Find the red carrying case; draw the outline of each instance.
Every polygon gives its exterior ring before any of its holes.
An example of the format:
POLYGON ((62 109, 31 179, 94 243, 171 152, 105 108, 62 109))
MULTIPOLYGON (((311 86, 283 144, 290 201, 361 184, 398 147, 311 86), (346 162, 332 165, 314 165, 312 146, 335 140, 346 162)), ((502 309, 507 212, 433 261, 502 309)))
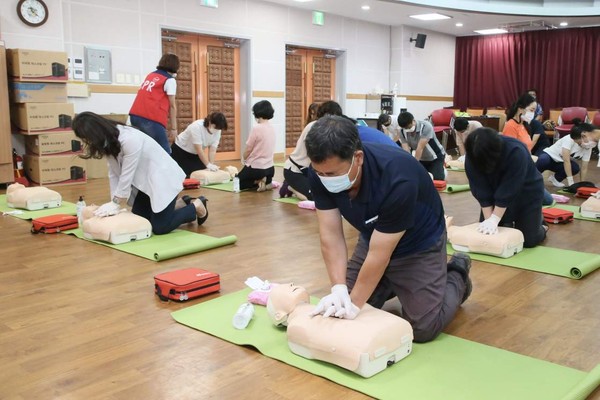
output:
POLYGON ((31 233, 57 233, 59 232, 77 228, 78 226, 78 220, 76 216, 64 214, 57 214, 38 218, 32 220, 32 224, 31 233))
POLYGON ((200 181, 196 179, 192 178, 186 178, 188 179, 184 179, 183 184, 184 189, 196 189, 200 187, 200 181))
POLYGON ((440 191, 444 190, 446 188, 447 184, 448 183, 444 180, 433 180, 434 185, 437 190, 440 191))
POLYGON ((548 223, 557 224, 564 224, 573 221, 574 212, 573 212, 557 208, 543 208, 542 211, 544 220, 548 223))
POLYGON ((154 277, 155 285, 155 292, 161 300, 166 301, 170 300, 183 301, 211 293, 216 292, 220 290, 220 277, 218 274, 198 268, 187 268, 163 273, 159 274, 154 277))
POLYGON ((593 194, 599 191, 600 191, 600 189, 595 187, 579 187, 576 193, 576 197, 584 198, 588 198, 593 194))

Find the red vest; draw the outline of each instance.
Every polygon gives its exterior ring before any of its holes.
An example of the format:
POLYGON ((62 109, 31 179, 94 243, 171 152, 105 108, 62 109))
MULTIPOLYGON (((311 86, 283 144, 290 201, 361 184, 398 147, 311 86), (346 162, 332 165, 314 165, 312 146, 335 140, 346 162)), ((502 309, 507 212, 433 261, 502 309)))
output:
POLYGON ((171 78, 171 75, 166 72, 160 70, 156 70, 148 75, 138 91, 137 95, 131 108, 129 114, 138 116, 161 124, 166 128, 168 119, 170 102, 167 95, 164 90, 164 85, 167 79, 171 78))

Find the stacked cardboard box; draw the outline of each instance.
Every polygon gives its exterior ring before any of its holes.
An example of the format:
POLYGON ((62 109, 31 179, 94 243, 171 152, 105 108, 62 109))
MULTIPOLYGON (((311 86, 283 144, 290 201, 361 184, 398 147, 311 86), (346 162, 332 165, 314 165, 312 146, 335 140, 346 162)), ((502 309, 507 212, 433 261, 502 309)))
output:
POLYGON ((67 93, 66 86, 68 74, 67 54, 63 52, 55 52, 19 49, 8 49, 7 54, 8 75, 10 79, 9 88, 11 103, 11 120, 18 133, 25 135, 26 154, 25 159, 25 168, 28 178, 33 182, 41 185, 79 183, 86 182, 86 161, 78 156, 83 152, 82 142, 74 135, 71 126, 74 115, 74 105, 67 102, 67 93))

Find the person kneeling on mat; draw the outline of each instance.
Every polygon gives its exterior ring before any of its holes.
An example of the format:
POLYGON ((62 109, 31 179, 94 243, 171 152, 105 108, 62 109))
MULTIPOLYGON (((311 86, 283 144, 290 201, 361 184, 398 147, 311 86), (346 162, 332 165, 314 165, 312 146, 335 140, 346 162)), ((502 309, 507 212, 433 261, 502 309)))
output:
POLYGON ((93 214, 103 217, 117 214, 128 200, 133 201, 131 212, 149 220, 154 234, 165 234, 171 232, 180 225, 197 219, 198 225, 204 224, 208 216, 206 205, 207 199, 202 196, 197 199, 186 198, 182 200, 177 199, 178 193, 182 190, 185 174, 169 154, 161 150, 160 145, 146 134, 132 127, 123 125, 90 112, 84 112, 76 115, 72 125, 75 135, 85 143, 88 152, 81 157, 85 159, 106 157, 109 165, 109 178, 112 201, 101 205, 93 214))

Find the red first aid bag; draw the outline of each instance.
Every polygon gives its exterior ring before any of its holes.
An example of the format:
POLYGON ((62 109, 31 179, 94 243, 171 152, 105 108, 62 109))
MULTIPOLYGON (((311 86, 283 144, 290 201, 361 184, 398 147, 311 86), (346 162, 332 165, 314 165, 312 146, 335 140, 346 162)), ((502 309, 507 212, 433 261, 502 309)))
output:
POLYGON ((183 301, 221 290, 220 289, 220 277, 218 274, 198 268, 189 268, 171 271, 159 274, 154 277, 155 285, 155 292, 161 300, 165 301, 169 300, 183 301))
POLYGON ((196 179, 192 178, 188 178, 183 181, 183 185, 184 189, 196 189, 200 187, 200 181, 196 179))
POLYGON ((444 180, 433 180, 434 185, 437 190, 440 191, 444 190, 446 188, 447 184, 448 183, 444 180))
POLYGON ((32 220, 32 224, 31 233, 57 233, 59 232, 77 228, 78 226, 78 221, 77 217, 73 215, 61 214, 52 215, 38 218, 32 220))
POLYGON ((600 191, 600 189, 595 187, 579 187, 576 193, 576 197, 584 198, 588 198, 593 194, 599 191, 600 191))
POLYGON ((548 223, 557 224, 564 224, 573 221, 574 213, 570 211, 557 208, 543 208, 542 212, 544 220, 548 223))

